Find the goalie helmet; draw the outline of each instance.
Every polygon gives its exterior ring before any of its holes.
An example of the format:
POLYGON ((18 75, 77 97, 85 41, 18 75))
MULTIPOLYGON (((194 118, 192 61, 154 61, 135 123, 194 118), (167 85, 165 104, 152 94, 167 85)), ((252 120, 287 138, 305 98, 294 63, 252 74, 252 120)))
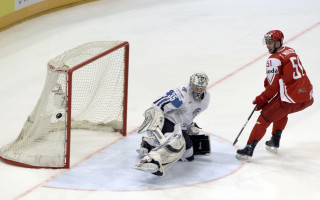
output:
POLYGON ((203 94, 206 89, 209 80, 207 75, 205 73, 201 72, 193 74, 190 78, 190 85, 193 95, 193 96, 195 100, 199 100, 199 99, 203 98, 203 94))
POLYGON ((268 32, 264 35, 264 38, 266 42, 270 40, 274 40, 272 41, 277 42, 279 39, 282 45, 283 43, 284 36, 283 33, 279 30, 272 30, 268 32))

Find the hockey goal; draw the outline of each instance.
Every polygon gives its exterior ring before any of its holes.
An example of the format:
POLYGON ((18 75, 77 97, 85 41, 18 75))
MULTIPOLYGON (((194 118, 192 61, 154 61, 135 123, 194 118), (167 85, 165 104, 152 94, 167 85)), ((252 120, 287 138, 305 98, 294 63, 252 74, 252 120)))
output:
POLYGON ((31 114, 28 117, 17 139, 1 148, 0 151, 0 159, 11 164, 25 167, 38 168, 69 168, 70 162, 70 149, 71 129, 79 129, 100 130, 117 131, 126 136, 127 97, 128 85, 128 74, 129 46, 128 42, 118 41, 100 41, 87 43, 72 49, 52 59, 48 62, 46 82, 40 98, 31 114))

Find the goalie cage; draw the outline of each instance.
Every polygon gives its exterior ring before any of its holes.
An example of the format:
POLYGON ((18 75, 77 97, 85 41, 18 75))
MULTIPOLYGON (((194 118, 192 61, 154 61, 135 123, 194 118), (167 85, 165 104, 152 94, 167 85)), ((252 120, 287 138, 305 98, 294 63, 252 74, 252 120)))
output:
POLYGON ((34 109, 27 119, 17 139, 1 148, 0 151, 0 159, 8 163, 24 167, 37 168, 69 168, 70 162, 70 132, 72 128, 96 130, 105 130, 103 129, 118 131, 125 136, 126 132, 127 103, 128 81, 129 43, 121 41, 101 41, 87 43, 70 50, 50 60, 47 67, 47 75, 45 85, 41 95, 34 109))

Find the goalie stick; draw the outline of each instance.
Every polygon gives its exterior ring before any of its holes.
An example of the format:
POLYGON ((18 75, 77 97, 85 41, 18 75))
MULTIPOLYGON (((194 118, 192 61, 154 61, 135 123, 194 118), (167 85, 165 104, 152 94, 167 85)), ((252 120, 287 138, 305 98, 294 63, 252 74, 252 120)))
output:
POLYGON ((242 128, 235 140, 233 144, 233 147, 237 142, 239 137, 246 126, 250 119, 257 107, 257 105, 256 105, 250 115, 245 123, 242 128))

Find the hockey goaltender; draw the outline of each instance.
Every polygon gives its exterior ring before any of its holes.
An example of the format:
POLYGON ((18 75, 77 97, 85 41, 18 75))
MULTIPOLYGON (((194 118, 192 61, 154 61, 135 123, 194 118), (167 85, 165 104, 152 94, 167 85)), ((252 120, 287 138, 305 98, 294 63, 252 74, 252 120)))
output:
POLYGON ((165 173, 165 169, 177 161, 184 161, 189 162, 194 160, 194 155, 201 154, 210 154, 210 141, 207 135, 200 134, 200 129, 197 124, 193 121, 197 115, 207 109, 210 101, 210 95, 207 89, 209 79, 205 73, 200 72, 192 75, 189 82, 169 91, 162 95, 153 102, 151 107, 144 112, 145 119, 138 132, 141 133, 147 132, 147 136, 143 136, 140 147, 137 151, 141 159, 140 162, 133 168, 151 173, 158 176, 163 176, 165 173))

